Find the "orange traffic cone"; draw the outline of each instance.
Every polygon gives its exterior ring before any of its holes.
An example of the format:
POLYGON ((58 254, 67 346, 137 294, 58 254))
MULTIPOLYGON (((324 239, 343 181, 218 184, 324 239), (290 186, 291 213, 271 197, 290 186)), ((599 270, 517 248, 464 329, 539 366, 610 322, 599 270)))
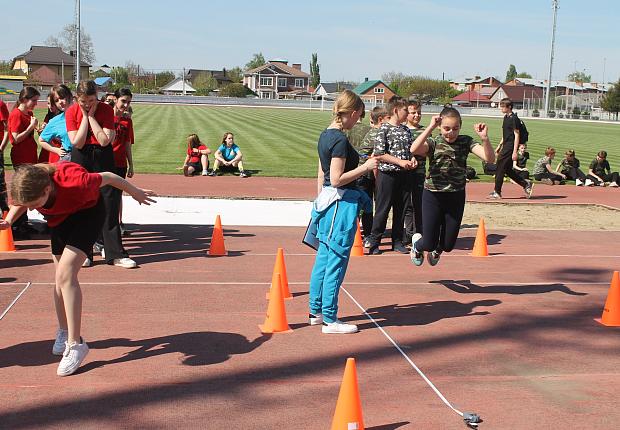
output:
POLYGON ((213 231, 209 250, 208 254, 212 256, 223 256, 227 255, 224 243, 223 232, 220 216, 221 215, 217 215, 213 231))
POLYGON ((359 221, 355 221, 357 222, 357 231, 356 231, 354 243, 351 252, 350 256, 357 257, 364 256, 364 251, 360 228, 359 221))
POLYGON ((340 390, 335 412, 332 423, 331 430, 364 430, 361 402, 358 387, 356 367, 354 358, 348 358, 346 364, 345 370, 340 390))
POLYGON ((615 271, 613 275, 611 284, 601 318, 594 319, 603 325, 616 327, 620 326, 620 279, 619 272, 615 271))
MULTIPOLYGON (((286 300, 292 299, 293 297, 289 289, 288 281, 286 272, 286 268, 284 258, 284 253, 283 248, 278 248, 272 276, 271 288, 273 288, 276 283, 276 274, 280 274, 283 298, 286 300)), ((270 292, 265 295, 268 300, 270 297, 270 292)))
POLYGON ((480 221, 475 241, 471 255, 475 257, 487 257, 488 255, 487 242, 487 238, 484 221, 484 218, 480 218, 480 221))
MULTIPOLYGON (((15 252, 16 250, 13 239, 11 227, 0 231, 0 252, 15 252)), ((4 212, 3 219, 5 219, 7 215, 7 212, 4 212)))
POLYGON ((289 326, 287 320, 284 302, 282 294, 281 277, 279 273, 274 274, 276 281, 275 285, 271 288, 270 300, 268 306, 266 318, 264 324, 258 326, 262 333, 267 333, 290 332, 292 331, 289 326))

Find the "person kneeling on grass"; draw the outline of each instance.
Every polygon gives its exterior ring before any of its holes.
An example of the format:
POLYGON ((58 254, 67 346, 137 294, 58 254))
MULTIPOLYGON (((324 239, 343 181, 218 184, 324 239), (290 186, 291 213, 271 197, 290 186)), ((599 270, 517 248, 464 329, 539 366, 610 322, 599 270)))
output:
POLYGON ((249 177, 249 173, 245 172, 242 161, 243 156, 238 146, 234 142, 234 135, 230 132, 226 132, 223 136, 222 143, 218 148, 214 155, 215 160, 213 170, 209 176, 214 176, 218 175, 218 171, 221 166, 221 170, 234 170, 239 169, 240 177, 245 178, 249 177))
POLYGON ((89 350, 81 335, 82 294, 78 278, 78 274, 86 257, 92 248, 103 225, 105 217, 104 201, 100 196, 99 188, 107 185, 126 192, 142 205, 156 202, 150 197, 156 195, 151 191, 138 188, 111 172, 91 173, 76 163, 65 162, 56 164, 27 164, 19 167, 14 173, 9 190, 12 206, 5 220, 0 220, 0 229, 9 229, 13 221, 30 209, 35 209, 45 216, 50 228, 52 254, 55 267, 55 277, 54 302, 59 325, 51 354, 63 356, 56 372, 60 376, 72 375, 79 367, 89 350))
POLYGON ((449 252, 453 249, 457 239, 465 206, 465 196, 467 157, 472 152, 487 163, 495 162, 495 154, 488 137, 488 127, 485 123, 474 124, 474 130, 482 142, 482 146, 469 136, 459 134, 462 124, 459 112, 452 107, 443 109, 439 115, 432 118, 429 126, 415 139, 410 149, 412 154, 428 157, 429 166, 424 186, 422 201, 423 234, 415 233, 412 239, 411 260, 417 267, 424 263, 424 251, 428 251, 427 258, 430 265, 436 265, 443 251, 449 252), (441 134, 436 138, 431 138, 432 131, 439 126, 441 134))
POLYGON ((190 134, 187 138, 187 151, 183 166, 183 170, 184 176, 192 176, 200 174, 201 171, 203 176, 207 176, 209 163, 208 156, 212 151, 200 141, 199 137, 195 134, 190 134))

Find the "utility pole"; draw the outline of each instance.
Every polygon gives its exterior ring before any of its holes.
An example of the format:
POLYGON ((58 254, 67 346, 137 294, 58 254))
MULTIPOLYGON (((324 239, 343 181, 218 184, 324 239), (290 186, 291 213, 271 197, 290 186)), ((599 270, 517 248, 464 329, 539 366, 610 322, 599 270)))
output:
POLYGON ((185 97, 186 94, 185 83, 185 68, 183 68, 182 83, 182 93, 185 97))
POLYGON ((553 19, 552 34, 551 43, 550 58, 548 79, 547 86, 545 101, 545 116, 548 117, 549 105, 550 91, 551 85, 553 64, 554 58, 554 52, 555 38, 557 18, 557 11, 559 7, 558 0, 552 0, 553 14, 553 19))
POLYGON ((76 75, 75 73, 76 79, 76 85, 79 85, 80 80, 81 76, 80 77, 81 55, 81 43, 80 8, 80 0, 76 0, 76 46, 76 59, 75 63, 76 63, 75 67, 76 75))

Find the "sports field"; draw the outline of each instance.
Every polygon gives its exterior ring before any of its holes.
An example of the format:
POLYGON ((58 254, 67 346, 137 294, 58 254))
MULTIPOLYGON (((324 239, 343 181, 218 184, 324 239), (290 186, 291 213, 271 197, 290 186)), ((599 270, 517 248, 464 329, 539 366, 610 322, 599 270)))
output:
MULTIPOLYGON (((316 175, 316 145, 319 134, 330 123, 331 113, 327 112, 289 109, 134 104, 134 122, 136 142, 134 149, 134 159, 137 172, 152 173, 176 173, 184 158, 186 135, 196 133, 213 150, 220 144, 223 133, 227 131, 233 132, 246 160, 246 168, 262 176, 297 177, 312 177, 316 175)), ((562 158, 565 149, 574 149, 584 169, 602 148, 609 153, 608 159, 614 171, 620 169, 620 124, 568 121, 550 121, 525 119, 530 135, 529 147, 530 161, 527 167, 532 168, 535 160, 541 157, 546 147, 552 146, 558 151, 554 165, 562 158)), ((464 117, 463 133, 474 135, 472 128, 474 123, 482 121, 489 123, 491 141, 495 147, 501 138, 501 118, 464 117)), ((477 158, 470 162, 480 175, 482 166, 477 158)), ((426 114, 421 121, 426 125, 431 114, 426 114)), ((37 111, 37 116, 43 117, 46 111, 41 109, 37 111)), ((5 157, 9 160, 8 151, 5 157)))

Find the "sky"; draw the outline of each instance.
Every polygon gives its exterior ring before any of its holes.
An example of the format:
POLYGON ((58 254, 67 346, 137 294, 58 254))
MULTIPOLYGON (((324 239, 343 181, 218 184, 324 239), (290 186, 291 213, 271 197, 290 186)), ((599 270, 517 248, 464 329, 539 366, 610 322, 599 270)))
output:
MULTIPOLYGON (((395 71, 406 74, 451 79, 467 76, 496 76, 503 80, 510 64, 536 78, 546 79, 548 75, 552 20, 552 0, 523 0, 516 2, 493 0, 450 1, 446 0, 314 0, 310 1, 272 0, 263 2, 237 1, 188 0, 176 2, 152 0, 81 0, 82 26, 92 37, 96 55, 95 65, 123 66, 129 60, 147 70, 219 69, 245 65, 255 53, 261 52, 266 59, 287 59, 290 63, 301 63, 304 71, 308 72, 311 55, 317 52, 322 81, 380 79, 384 73, 395 71)), ((620 32, 617 28, 620 18, 620 2, 616 0, 559 0, 553 79, 564 79, 573 71, 586 72, 596 82, 616 82, 620 77, 620 32)), ((0 43, 0 59, 9 60, 57 33, 74 19, 75 0, 29 0, 27 10, 22 0, 0 0, 2 39, 0 43), (27 11, 35 11, 30 18, 27 11)))

